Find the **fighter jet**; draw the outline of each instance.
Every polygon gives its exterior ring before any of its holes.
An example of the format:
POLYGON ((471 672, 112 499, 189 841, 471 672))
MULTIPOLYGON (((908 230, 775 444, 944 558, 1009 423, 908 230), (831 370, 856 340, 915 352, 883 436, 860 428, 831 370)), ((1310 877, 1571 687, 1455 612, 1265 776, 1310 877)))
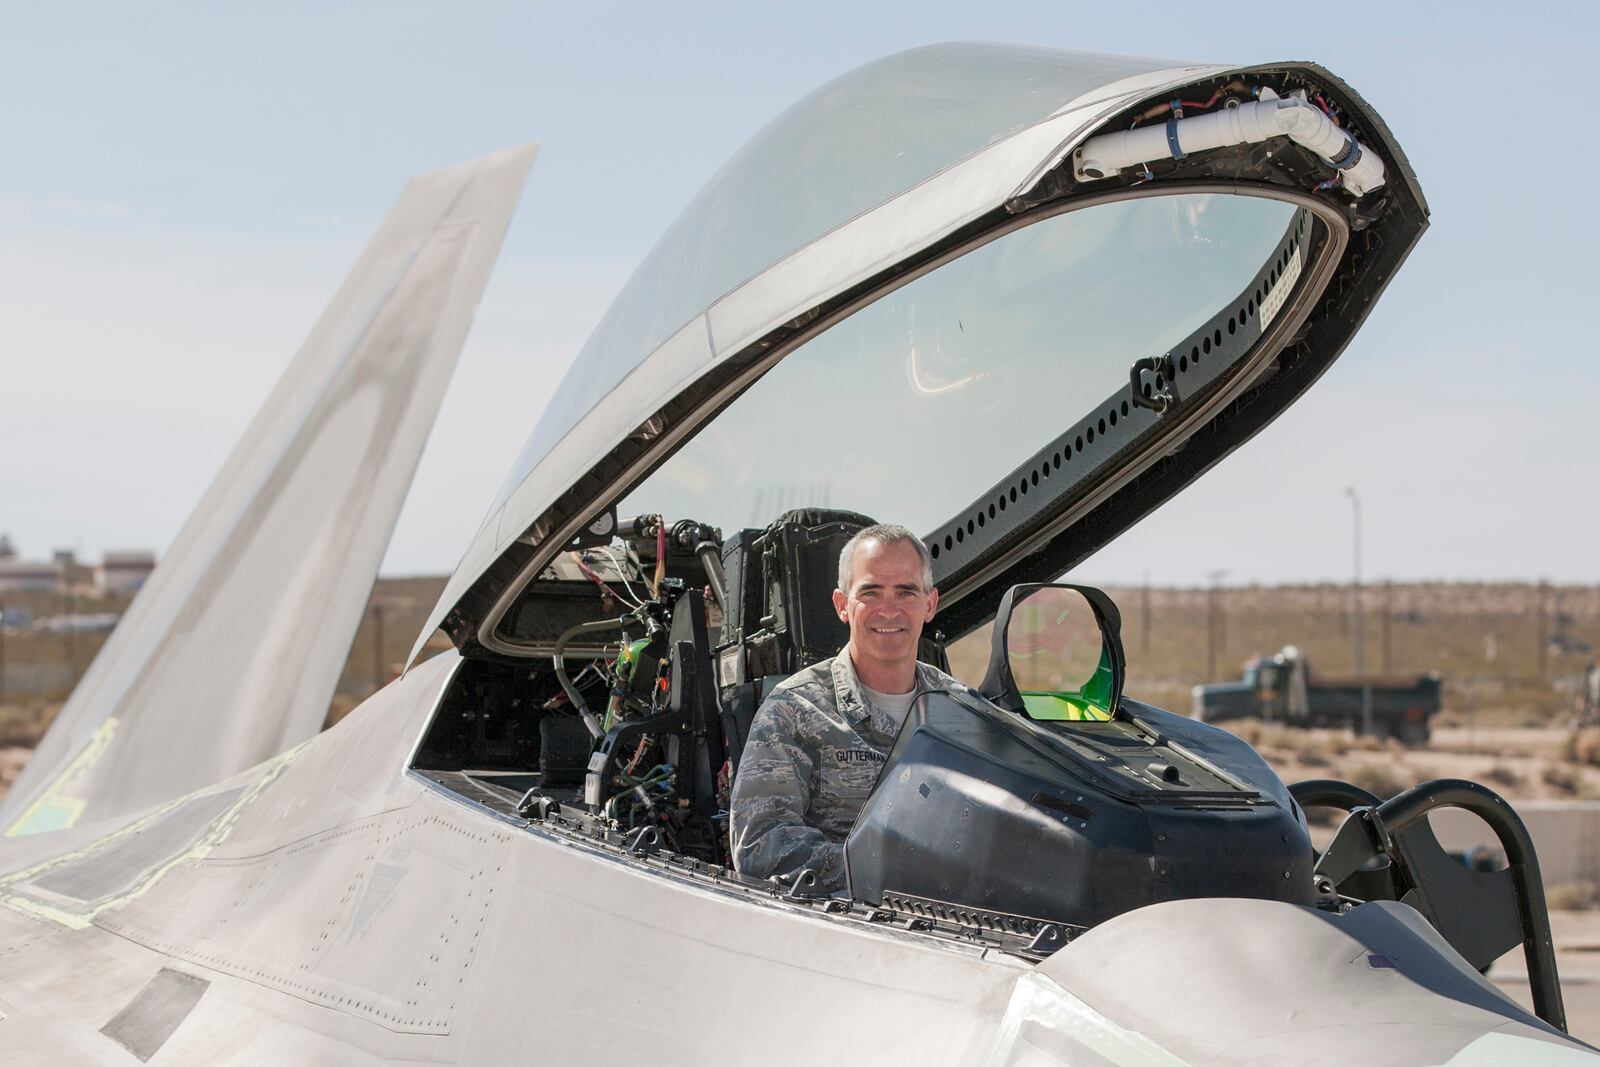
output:
MULTIPOLYGON (((300 741, 262 687, 295 684, 267 669, 242 678, 224 653, 289 629, 344 653, 350 634, 305 623, 293 585, 269 586, 270 559, 238 614, 197 612, 176 581, 162 613, 136 605, 116 662, 95 668, 3 810, 0 855, 0 1050, 24 1063, 761 1062, 1060 1064, 1590 1064, 1600 1055, 1566 1033, 1536 858, 1516 814, 1490 791, 1464 782, 1430 782, 1384 803, 1343 782, 1285 783, 1239 738, 1126 696, 1117 608, 1101 591, 1054 580, 1248 440, 1318 379, 1349 341, 1428 224, 1427 205, 1404 155, 1376 112, 1332 73, 1303 61, 1238 67, 966 43, 923 48, 874 62, 828 83, 774 119, 715 175, 641 263, 562 380, 417 642, 442 626, 455 650, 421 660, 332 729, 300 741), (819 896, 813 872, 753 880, 729 867, 726 805, 752 715, 775 683, 844 643, 828 601, 840 542, 876 517, 924 531, 943 598, 921 655, 963 671, 969 693, 920 695, 879 773, 861 782, 863 809, 845 845, 848 891, 819 896), (1505 844, 1505 868, 1469 871, 1438 849, 1425 814, 1448 804, 1479 812, 1505 844), (1521 944, 1537 1015, 1507 1000, 1479 972, 1521 944), (1348 811, 1331 845, 1312 849, 1304 809, 1322 804, 1348 811), (209 739, 273 733, 299 743, 269 755, 209 739), (992 621, 992 647, 961 668, 961 640, 992 621)), ((492 233, 520 172, 506 163, 464 214, 492 233)), ((312 552, 305 511, 267 504, 251 524, 312 552)), ((397 314, 417 300, 400 265, 383 291, 397 314)), ((223 538, 202 547, 219 582, 240 546, 223 538)), ((331 680, 307 676, 303 699, 327 698, 331 680)), ((324 456, 342 458, 337 416, 324 456)), ((336 388, 327 376, 283 388, 336 388)))

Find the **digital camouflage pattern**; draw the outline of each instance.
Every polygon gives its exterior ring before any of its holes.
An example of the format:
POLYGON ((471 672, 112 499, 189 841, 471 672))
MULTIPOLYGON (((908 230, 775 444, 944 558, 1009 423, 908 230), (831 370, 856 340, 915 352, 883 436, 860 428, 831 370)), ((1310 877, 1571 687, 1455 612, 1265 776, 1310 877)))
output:
MULTIPOLYGON (((748 876, 789 875, 809 867, 817 876, 819 892, 834 893, 846 888, 842 844, 875 783, 900 725, 894 717, 872 707, 863 696, 848 650, 797 673, 777 686, 755 714, 732 790, 730 832, 735 869, 748 876)), ((917 692, 969 693, 968 687, 931 665, 917 663, 917 692)))

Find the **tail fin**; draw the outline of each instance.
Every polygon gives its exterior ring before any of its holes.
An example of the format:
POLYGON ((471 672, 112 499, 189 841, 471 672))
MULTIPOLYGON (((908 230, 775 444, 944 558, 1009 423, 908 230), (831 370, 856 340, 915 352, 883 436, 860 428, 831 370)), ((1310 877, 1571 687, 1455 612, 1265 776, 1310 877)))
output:
POLYGON ((72 695, 0 808, 0 830, 15 836, 126 813, 195 790, 260 762, 314 734, 322 724, 405 495, 538 146, 529 145, 421 176, 407 187, 174 542, 72 695))

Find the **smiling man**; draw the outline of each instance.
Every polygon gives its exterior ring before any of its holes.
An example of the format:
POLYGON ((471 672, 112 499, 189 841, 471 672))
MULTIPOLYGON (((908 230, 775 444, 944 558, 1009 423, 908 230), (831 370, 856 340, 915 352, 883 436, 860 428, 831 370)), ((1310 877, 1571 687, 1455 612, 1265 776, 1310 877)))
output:
POLYGON ((820 891, 832 893, 846 888, 842 845, 874 784, 897 732, 917 694, 932 691, 966 692, 966 687, 938 669, 916 661, 922 629, 938 607, 928 550, 916 536, 902 526, 876 525, 861 530, 842 548, 833 606, 849 628, 849 644, 834 657, 802 670, 780 684, 757 711, 744 750, 732 794, 730 831, 735 868, 756 878, 813 870, 820 891))

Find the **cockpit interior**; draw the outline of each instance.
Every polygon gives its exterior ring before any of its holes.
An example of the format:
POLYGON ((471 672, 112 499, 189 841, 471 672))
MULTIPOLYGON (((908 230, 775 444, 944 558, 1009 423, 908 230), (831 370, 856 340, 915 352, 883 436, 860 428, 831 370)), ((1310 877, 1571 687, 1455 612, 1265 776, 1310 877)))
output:
MULTIPOLYGON (((1303 316, 1343 245, 1347 227, 1315 201, 1266 190, 1259 197, 1184 185, 1158 194, 1076 202, 995 234, 945 262, 928 263, 890 291, 793 346, 603 510, 586 516, 582 529, 502 606, 452 680, 414 764, 515 811, 582 822, 591 830, 726 867, 728 798, 750 722, 766 693, 792 673, 836 653, 848 637, 830 602, 841 544, 876 519, 925 532, 947 608, 924 633, 922 659, 949 670, 948 646, 995 617, 1002 596, 993 584, 1032 532, 1059 526, 1115 489, 1133 454, 1181 442, 1183 421, 1163 417, 1172 403, 1221 402, 1267 370, 1260 356, 1303 316)), ((1302 819, 1264 763, 1249 759, 1246 777, 1175 749, 1119 712, 1121 662, 1112 606, 1077 613, 1098 623, 1048 655, 1091 655, 1097 668, 1080 692, 1037 686, 995 721, 1027 724, 1029 744, 1085 766, 1124 765, 1135 774, 1095 779, 1115 794, 1208 798, 1198 809, 1220 818, 1266 818, 1278 836, 1264 890, 1281 897, 1286 867, 1310 865, 1302 819)), ((1014 831, 1084 807, 1074 778, 1043 771, 1018 802, 1030 810, 1014 831)), ((970 879, 997 914, 1024 913, 1035 901, 1007 899, 993 870, 970 879)), ((1085 924, 1108 911, 1099 903, 1035 917, 1085 924)), ((994 671, 980 650, 961 680, 980 689, 994 671)), ((870 877, 865 839, 851 846, 858 892, 870 877)), ((1021 759, 998 734, 985 760, 1021 759)), ((1305 870, 1295 892, 1310 893, 1305 870)))
MULTIPOLYGON (((878 518, 924 530, 942 582, 970 589, 995 569, 986 549, 1059 517, 1112 479, 1129 451, 1167 432, 1158 422, 1169 397, 1226 393, 1254 374, 1251 358, 1341 243, 1313 209, 1280 199, 1187 191, 1093 204, 1036 220, 927 271, 797 347, 722 409, 630 491, 596 515, 507 606, 494 626, 495 646, 462 662, 418 751, 415 766, 519 812, 566 819, 623 840, 727 867, 728 796, 754 712, 776 683, 843 648, 848 632, 830 604, 840 546, 878 518), (1149 352, 1175 353, 1169 361, 1135 366, 1149 352), (871 516, 835 504, 871 505, 871 516)), ((1260 891, 1282 898, 1289 869, 1295 898, 1308 897, 1311 855, 1300 813, 1259 758, 1225 770, 1119 712, 1121 663, 1114 608, 1098 593, 1075 614, 1093 625, 1040 655, 1092 658, 1084 686, 1033 685, 1013 711, 996 711, 980 767, 947 767, 948 782, 995 775, 1043 745, 1038 779, 1015 785, 1022 810, 992 803, 991 849, 1047 825, 1070 838, 1121 835, 1105 812, 1089 822, 1061 814, 1084 809, 1082 773, 1136 811, 1140 795, 1183 806, 1189 820, 1258 821, 1272 839, 1260 891)), ((977 899, 996 914, 1087 925, 1121 907, 1159 898, 1161 884, 1136 893, 1081 885, 1071 906, 1046 907, 1032 890, 1012 900, 992 866, 967 875, 977 899)), ((918 851, 899 825, 871 845, 873 801, 849 848, 854 893, 889 891, 940 900, 934 887, 894 870, 894 847, 918 851)), ((966 604, 925 631, 921 658, 949 670, 948 645, 994 616, 1000 603, 966 604)), ((978 655, 963 681, 981 689, 1008 657, 1000 644, 997 661, 978 655)), ((916 732, 930 738, 948 716, 922 706, 916 732)), ((1018 615, 1039 614, 1041 591, 1017 604, 1018 615)), ((1116 847, 1147 855, 1144 831, 1116 847)), ((1175 857, 1165 885, 1185 883, 1175 857)), ((1016 870, 1015 887, 1033 883, 1033 872, 1016 870)))
MULTIPOLYGON (((1247 895, 1310 903, 1312 854, 1302 814, 1264 762, 1232 735, 1122 698, 1123 663, 1116 608, 1099 590, 1060 584, 1017 586, 999 604, 991 652, 967 702, 927 693, 917 701, 846 847, 852 898, 928 908, 956 904, 987 921, 1032 931, 1052 922, 1080 929, 1131 907, 1183 895, 1247 895), (1212 862, 1219 837, 1250 843, 1249 860, 1225 866, 1212 862)), ((812 508, 787 511, 767 527, 726 534, 698 521, 606 514, 525 593, 514 624, 519 639, 544 651, 514 663, 486 657, 462 661, 414 761, 417 770, 509 813, 570 826, 638 851, 664 851, 726 869, 729 796, 752 719, 764 696, 789 674, 840 651, 849 635, 830 603, 841 545, 873 520, 858 513, 812 508)), ((950 668, 943 633, 925 634, 920 659, 950 668)))

